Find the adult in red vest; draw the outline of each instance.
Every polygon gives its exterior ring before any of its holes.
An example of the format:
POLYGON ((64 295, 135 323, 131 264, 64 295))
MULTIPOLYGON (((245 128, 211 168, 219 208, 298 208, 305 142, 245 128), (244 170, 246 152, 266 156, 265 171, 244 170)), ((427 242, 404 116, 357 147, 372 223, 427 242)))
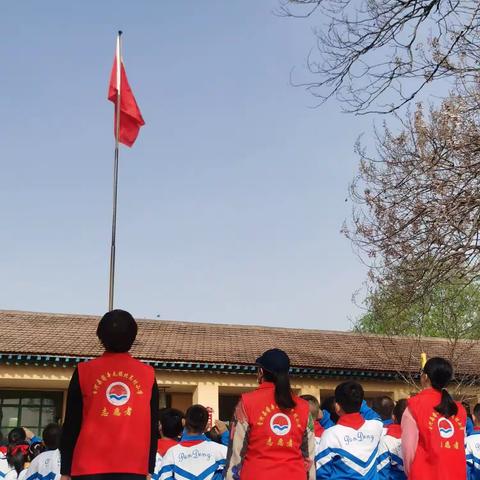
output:
POLYGON ((91 361, 79 364, 72 377, 68 392, 66 414, 60 447, 62 480, 78 479, 83 480, 143 480, 154 471, 158 436, 158 405, 159 399, 158 388, 153 369, 130 356, 129 351, 137 335, 137 323, 127 311, 114 310, 104 315, 98 326, 97 335, 105 349, 105 353, 100 357, 91 361))
POLYGON ((278 349, 271 349, 257 359, 259 389, 243 395, 236 409, 231 434, 231 443, 227 461, 226 480, 276 480, 280 479, 297 480, 315 480, 314 458, 315 452, 315 441, 313 431, 313 422, 310 415, 308 402, 294 395, 291 390, 288 372, 290 367, 289 359, 286 353, 278 349))
POLYGON ((409 480, 458 480, 466 478, 466 458, 464 445, 465 439, 466 413, 464 407, 459 403, 454 401, 446 389, 453 376, 453 369, 451 363, 445 359, 437 357, 427 361, 421 376, 421 384, 424 390, 409 400, 407 409, 402 417, 402 448, 404 460, 404 468, 409 480))

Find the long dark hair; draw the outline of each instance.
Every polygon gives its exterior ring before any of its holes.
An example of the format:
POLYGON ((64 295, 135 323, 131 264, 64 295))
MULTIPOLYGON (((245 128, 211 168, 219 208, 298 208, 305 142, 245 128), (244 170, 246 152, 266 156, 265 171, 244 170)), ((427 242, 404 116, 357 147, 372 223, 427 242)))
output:
POLYGON ((278 406, 282 409, 290 409, 295 407, 296 403, 293 397, 288 372, 274 373, 264 370, 263 374, 265 381, 274 383, 275 387, 275 401, 278 406))
POLYGON ((24 444, 23 442, 18 444, 10 444, 7 449, 7 461, 10 466, 14 468, 18 475, 24 470, 25 464, 28 460, 29 456, 29 444, 25 442, 24 444))
POLYGON ((453 368, 451 362, 441 357, 435 357, 428 360, 424 368, 424 372, 430 380, 433 388, 441 393, 441 403, 435 407, 435 410, 446 418, 456 415, 458 412, 458 407, 446 388, 453 377, 453 368))

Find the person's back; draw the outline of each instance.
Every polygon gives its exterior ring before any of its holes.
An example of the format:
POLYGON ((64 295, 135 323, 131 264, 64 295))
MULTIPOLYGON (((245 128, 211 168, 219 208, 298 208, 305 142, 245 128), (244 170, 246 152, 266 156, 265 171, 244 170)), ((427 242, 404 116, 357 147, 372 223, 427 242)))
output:
MULTIPOLYGON (((326 428, 322 423, 323 417, 323 413, 320 408, 320 404, 317 398, 312 395, 301 395, 300 398, 308 402, 311 417, 314 423, 314 431, 316 450, 317 454, 321 438, 326 428)), ((328 427, 333 426, 333 422, 329 421, 328 427)))
MULTIPOLYGON (((293 397, 296 405, 293 409, 283 410, 276 405, 274 395, 274 387, 272 383, 264 382, 257 391, 244 394, 242 400, 246 415, 258 428, 252 429, 249 438, 249 444, 245 456, 245 460, 242 470, 242 478, 253 478, 252 473, 261 470, 271 475, 277 472, 279 476, 284 475, 290 478, 303 478, 306 474, 301 449, 308 426, 309 416, 309 407, 307 402, 295 396, 293 397), (261 458, 261 463, 256 459, 261 458)), ((258 478, 262 478, 259 473, 258 478)))
POLYGON ((388 426, 393 424, 392 416, 395 405, 395 403, 391 397, 387 396, 382 396, 374 399, 372 403, 372 410, 376 412, 380 417, 384 426, 384 434, 386 434, 387 428, 388 426))
POLYGON ((480 404, 477 404, 474 408, 472 418, 474 426, 471 434, 467 437, 466 442, 467 476, 468 480, 480 480, 480 404))
POLYGON ((453 377, 453 369, 449 361, 437 357, 429 360, 425 365, 421 380, 425 389, 415 396, 409 399, 407 408, 402 418, 402 450, 404 458, 404 467, 409 480, 455 480, 466 478, 466 458, 464 446, 465 438, 466 412, 461 404, 453 401, 446 388, 447 384, 453 377))
POLYGON ((163 458, 162 467, 160 471, 160 480, 177 479, 187 479, 216 480, 222 478, 227 454, 227 447, 218 443, 209 440, 204 434, 208 421, 209 415, 207 409, 200 405, 195 405, 187 409, 185 423, 185 430, 179 443, 169 448, 163 458))
POLYGON ((129 479, 143 478, 154 471, 158 432, 158 390, 153 369, 130 356, 129 352, 137 333, 137 325, 130 313, 119 310, 115 310, 106 314, 99 323, 97 334, 106 350, 101 357, 79 365, 72 378, 67 399, 67 410, 60 447, 61 455, 61 474, 78 478, 95 476, 97 480, 114 474, 129 479))
POLYGON ((159 478, 164 456, 170 448, 178 444, 182 433, 183 427, 184 414, 179 410, 171 408, 162 408, 159 413, 159 421, 160 427, 159 429, 160 437, 158 441, 157 448, 155 470, 154 474, 152 475, 152 479, 155 480, 159 478))
POLYGON ((259 369, 259 389, 243 395, 236 409, 232 429, 226 479, 231 480, 275 480, 281 478, 296 480, 314 479, 315 475, 314 465, 315 445, 312 420, 310 415, 308 402, 292 394, 288 374, 290 363, 287 353, 273 348, 265 353, 255 361, 259 369))
POLYGON ((11 468, 8 463, 6 454, 7 452, 7 448, 5 445, 5 448, 0 451, 0 478, 4 478, 6 475, 11 469, 11 468))
POLYGON ((26 472, 25 468, 25 464, 29 461, 29 446, 28 442, 18 439, 18 440, 8 445, 6 458, 10 469, 5 475, 4 480, 23 480, 26 472))
POLYGON ((50 424, 43 430, 43 440, 46 450, 33 459, 26 473, 26 480, 40 480, 44 479, 53 480, 60 480, 60 469, 61 463, 59 447, 61 432, 61 427, 56 424, 50 424))
POLYGON ((379 442, 382 436, 383 428, 382 422, 378 420, 365 420, 359 412, 364 398, 363 388, 356 382, 351 381, 342 383, 336 388, 335 396, 339 418, 337 424, 324 432, 319 447, 319 452, 316 456, 317 479, 354 480, 364 479, 369 480, 377 478, 377 458, 379 442))
POLYGON ((400 399, 394 407, 392 417, 393 423, 387 426, 386 431, 380 442, 377 467, 379 479, 384 480, 406 480, 406 476, 404 472, 402 451, 401 444, 401 419, 407 406, 407 399, 400 399))

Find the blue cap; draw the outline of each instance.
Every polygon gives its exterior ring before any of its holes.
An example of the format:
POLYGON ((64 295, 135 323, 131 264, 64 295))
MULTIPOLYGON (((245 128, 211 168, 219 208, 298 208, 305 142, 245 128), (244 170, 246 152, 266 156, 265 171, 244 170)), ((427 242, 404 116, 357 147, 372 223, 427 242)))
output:
POLYGON ((288 373, 290 366, 290 361, 288 355, 282 350, 275 348, 276 349, 271 349, 265 352, 257 359, 255 363, 260 367, 270 372, 275 374, 284 373, 288 373))

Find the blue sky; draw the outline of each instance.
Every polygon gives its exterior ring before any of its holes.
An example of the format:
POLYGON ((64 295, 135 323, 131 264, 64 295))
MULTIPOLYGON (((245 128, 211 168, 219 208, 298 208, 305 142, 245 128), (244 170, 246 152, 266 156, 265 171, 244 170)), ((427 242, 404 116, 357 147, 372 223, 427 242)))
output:
POLYGON ((319 109, 312 109, 313 101, 303 90, 288 85, 292 67, 301 72, 313 41, 311 21, 286 19, 272 15, 276 0, 198 1, 39 1, 1 2, 0 21, 3 40, 0 44, 0 143, 1 161, 0 308, 42 311, 102 314, 106 310, 111 220, 113 141, 113 111, 106 97, 117 29, 124 30, 124 58, 129 79, 146 122, 133 149, 122 148, 120 162, 116 306, 128 309, 136 316, 180 320, 347 330, 357 311, 350 296, 362 284, 366 272, 339 231, 352 206, 344 201, 358 162, 352 147, 359 134, 370 131, 374 118, 344 115, 335 101, 319 109))

